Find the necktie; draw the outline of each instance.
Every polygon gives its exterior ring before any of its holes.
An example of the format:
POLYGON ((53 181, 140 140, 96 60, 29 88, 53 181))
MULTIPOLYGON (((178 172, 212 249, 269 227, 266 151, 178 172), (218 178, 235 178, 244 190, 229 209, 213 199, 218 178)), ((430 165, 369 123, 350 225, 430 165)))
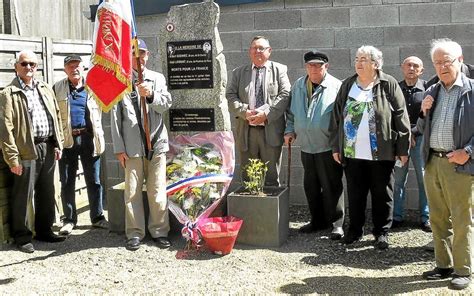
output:
POLYGON ((255 108, 258 108, 265 104, 264 100, 263 87, 263 76, 265 68, 261 67, 262 68, 256 68, 255 90, 255 98, 256 102, 255 104, 255 108))

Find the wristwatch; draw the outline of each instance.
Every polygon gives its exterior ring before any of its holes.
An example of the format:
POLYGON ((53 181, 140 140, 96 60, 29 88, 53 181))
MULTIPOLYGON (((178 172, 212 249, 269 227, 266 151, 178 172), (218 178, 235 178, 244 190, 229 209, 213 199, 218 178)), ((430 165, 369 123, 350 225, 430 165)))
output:
POLYGON ((473 147, 471 145, 467 145, 469 146, 464 147, 464 149, 469 156, 472 157, 473 151, 473 147))

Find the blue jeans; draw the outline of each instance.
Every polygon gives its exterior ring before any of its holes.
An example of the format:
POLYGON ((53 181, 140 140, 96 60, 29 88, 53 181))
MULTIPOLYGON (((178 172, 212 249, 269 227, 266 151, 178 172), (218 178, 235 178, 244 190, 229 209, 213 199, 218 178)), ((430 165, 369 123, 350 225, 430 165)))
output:
POLYGON ((80 157, 84 173, 88 196, 90 211, 90 218, 93 223, 103 218, 103 211, 102 200, 103 202, 102 186, 100 182, 100 156, 93 157, 93 136, 87 132, 81 135, 73 137, 74 143, 72 147, 63 150, 63 155, 59 162, 59 169, 61 185, 61 198, 65 217, 64 222, 77 224, 77 215, 75 199, 75 187, 78 164, 78 158, 80 157))
MULTIPOLYGON (((420 217, 423 223, 429 220, 429 212, 426 194, 425 191, 423 179, 424 171, 424 164, 421 155, 421 144, 423 137, 422 135, 415 137, 416 145, 410 149, 410 158, 413 164, 415 171, 418 185, 420 217)), ((394 208, 393 219, 396 221, 403 221, 404 215, 404 206, 406 195, 406 189, 405 189, 408 177, 409 165, 409 161, 401 168, 395 166, 394 171, 395 184, 394 185, 394 208)))

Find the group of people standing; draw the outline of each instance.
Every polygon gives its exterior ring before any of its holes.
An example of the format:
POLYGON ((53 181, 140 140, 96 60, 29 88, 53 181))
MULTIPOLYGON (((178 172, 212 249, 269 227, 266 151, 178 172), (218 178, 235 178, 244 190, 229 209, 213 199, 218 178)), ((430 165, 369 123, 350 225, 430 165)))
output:
MULTIPOLYGON (((402 64, 403 80, 399 82, 382 71, 383 53, 373 46, 361 46, 356 52, 354 63, 355 74, 341 81, 328 73, 329 59, 325 52, 309 51, 303 57, 306 73, 291 85, 287 75, 287 66, 269 60, 272 51, 268 38, 257 36, 251 41, 249 52, 250 62, 233 70, 226 91, 230 111, 235 117, 235 136, 241 169, 254 157, 268 164, 265 186, 279 186, 282 146, 297 142, 301 148, 301 159, 304 170, 303 184, 312 220, 299 230, 307 233, 331 228, 330 238, 348 244, 359 241, 364 233, 368 192, 371 196, 374 246, 381 250, 389 248, 388 231, 402 223, 409 158, 413 161, 419 187, 421 228, 433 232, 436 268, 423 274, 429 281, 453 276, 450 286, 455 289, 465 289, 471 282, 472 201, 474 189, 474 163, 472 159, 474 140, 474 82, 465 75, 472 76, 472 70, 463 63, 462 49, 457 43, 447 39, 434 40, 430 52, 436 75, 430 82, 420 80, 424 64, 418 57, 407 57, 402 64), (343 231, 344 217, 343 172, 347 182, 349 226, 343 231)), ((77 214, 74 197, 75 180, 79 157, 84 169, 90 208, 90 219, 94 227, 109 228, 102 207, 102 187, 100 183, 100 157, 105 148, 100 109, 84 87, 83 66, 81 56, 71 55, 64 59, 66 78, 56 83, 53 88, 34 77, 38 64, 37 56, 32 51, 21 51, 15 62, 16 77, 0 94, 0 139, 3 156, 14 176, 14 185, 10 202, 11 232, 19 251, 33 253, 32 234, 25 224, 28 200, 34 197, 36 239, 49 242, 63 241, 77 225, 77 214), (65 217, 58 236, 51 229, 54 219, 54 171, 56 160, 59 160, 61 195, 65 217)), ((146 68, 149 52, 144 41, 138 40, 139 59, 133 59, 133 91, 111 110, 111 127, 114 153, 125 172, 125 217, 126 249, 137 250, 146 233, 142 190, 145 179, 149 207, 148 232, 159 247, 167 249, 171 244, 168 238, 169 226, 166 192, 166 153, 168 149, 168 135, 162 114, 171 107, 172 100, 163 75, 146 68), (148 125, 151 147, 147 145, 144 123, 146 117, 148 125), (142 80, 138 80, 140 67, 144 69, 142 80)))
POLYGON ((383 53, 373 46, 361 46, 356 52, 354 63, 355 74, 341 81, 328 73, 329 59, 325 52, 309 51, 303 55, 306 73, 290 86, 286 66, 269 60, 272 51, 268 39, 258 35, 251 41, 249 52, 251 63, 234 69, 226 93, 230 111, 235 115, 237 148, 239 152, 241 168, 246 166, 250 158, 257 158, 267 163, 269 172, 264 183, 269 186, 279 185, 279 177, 282 143, 289 145, 296 141, 300 147, 304 174, 303 185, 312 220, 299 230, 306 233, 331 228, 330 238, 348 245, 360 240, 364 233, 368 192, 371 196, 374 243, 375 248, 383 250, 389 247, 388 233, 391 228, 400 226, 403 221, 409 158, 413 161, 419 187, 420 225, 424 231, 433 232, 436 268, 423 274, 428 281, 452 276, 450 288, 463 289, 469 286, 471 279, 472 200, 474 189, 474 165, 472 152, 474 143, 474 81, 468 78, 473 74, 463 62, 462 50, 459 44, 448 39, 433 40, 430 53, 437 76, 427 82, 420 79, 424 64, 418 57, 412 56, 405 59, 401 67, 405 79, 399 82, 382 71, 383 53), (343 231, 344 214, 343 171, 347 182, 349 221, 347 231, 343 231))
MULTIPOLYGON (((75 200, 75 184, 79 158, 82 164, 88 195, 92 227, 108 229, 110 225, 103 214, 103 187, 100 181, 100 156, 105 150, 104 132, 102 126, 102 113, 95 100, 85 88, 84 66, 81 56, 69 55, 64 58, 64 71, 67 77, 55 83, 52 88, 35 77, 39 60, 34 52, 26 50, 18 53, 15 62, 16 76, 8 86, 0 92, 0 138, 3 157, 13 175, 13 186, 9 201, 11 234, 19 251, 34 253, 33 232, 27 226, 27 208, 30 201, 34 200, 34 236, 36 240, 54 243, 64 241, 77 225, 77 212, 75 200), (51 230, 55 217, 55 201, 54 174, 57 159, 61 185, 61 198, 64 215, 63 224, 58 235, 51 230)), ((168 134, 161 115, 171 106, 171 98, 163 75, 146 68, 149 52, 144 40, 138 39, 139 58, 132 59, 133 75, 133 91, 114 107, 111 114, 112 135, 114 152, 125 172, 125 215, 126 249, 137 250, 145 234, 145 214, 142 196, 142 187, 146 180, 148 201, 150 212, 148 224, 148 230, 159 247, 166 248, 171 245, 168 239, 169 223, 166 192, 166 167, 165 154, 168 150, 168 134), (152 147, 148 152, 143 132, 144 111, 147 115, 152 147), (138 68, 143 69, 143 81, 138 81, 138 68)))
POLYGON ((76 55, 67 56, 64 60, 66 78, 56 83, 53 88, 34 77, 38 66, 38 61, 35 52, 26 50, 18 53, 15 64, 16 77, 0 94, 0 140, 4 159, 13 174, 13 187, 9 202, 11 221, 11 233, 19 250, 30 253, 35 251, 32 241, 33 232, 26 226, 28 202, 34 198, 34 227, 36 240, 55 243, 65 240, 77 223, 77 214, 75 202, 75 184, 79 155, 83 166, 90 207, 90 217, 93 227, 108 228, 108 223, 103 214, 102 201, 102 188, 99 177, 100 171, 99 155, 105 150, 105 144, 101 121, 101 113, 94 99, 85 92, 84 85, 82 59, 76 55), (56 160, 59 160, 59 169, 61 184, 61 196, 65 218, 59 236, 51 230, 55 217, 55 199, 54 176, 56 160))

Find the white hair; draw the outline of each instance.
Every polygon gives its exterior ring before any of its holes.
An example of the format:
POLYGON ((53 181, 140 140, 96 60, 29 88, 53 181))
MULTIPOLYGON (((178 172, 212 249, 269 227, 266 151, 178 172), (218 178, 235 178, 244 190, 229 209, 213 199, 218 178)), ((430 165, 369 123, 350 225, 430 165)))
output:
POLYGON ((448 53, 449 53, 450 57, 454 58, 458 58, 462 56, 462 49, 460 45, 456 42, 448 38, 444 38, 440 39, 435 39, 431 41, 431 45, 430 54, 432 60, 433 60, 434 54, 438 49, 441 49, 448 53))
POLYGON ((37 62, 38 60, 38 59, 36 55, 33 51, 29 50, 22 50, 16 54, 16 58, 15 63, 18 63, 20 61, 20 57, 23 56, 35 57, 34 58, 37 62))
POLYGON ((383 65, 383 55, 381 51, 373 46, 365 45, 363 45, 357 49, 356 55, 360 53, 361 54, 369 56, 372 61, 374 61, 378 70, 381 70, 383 65))

